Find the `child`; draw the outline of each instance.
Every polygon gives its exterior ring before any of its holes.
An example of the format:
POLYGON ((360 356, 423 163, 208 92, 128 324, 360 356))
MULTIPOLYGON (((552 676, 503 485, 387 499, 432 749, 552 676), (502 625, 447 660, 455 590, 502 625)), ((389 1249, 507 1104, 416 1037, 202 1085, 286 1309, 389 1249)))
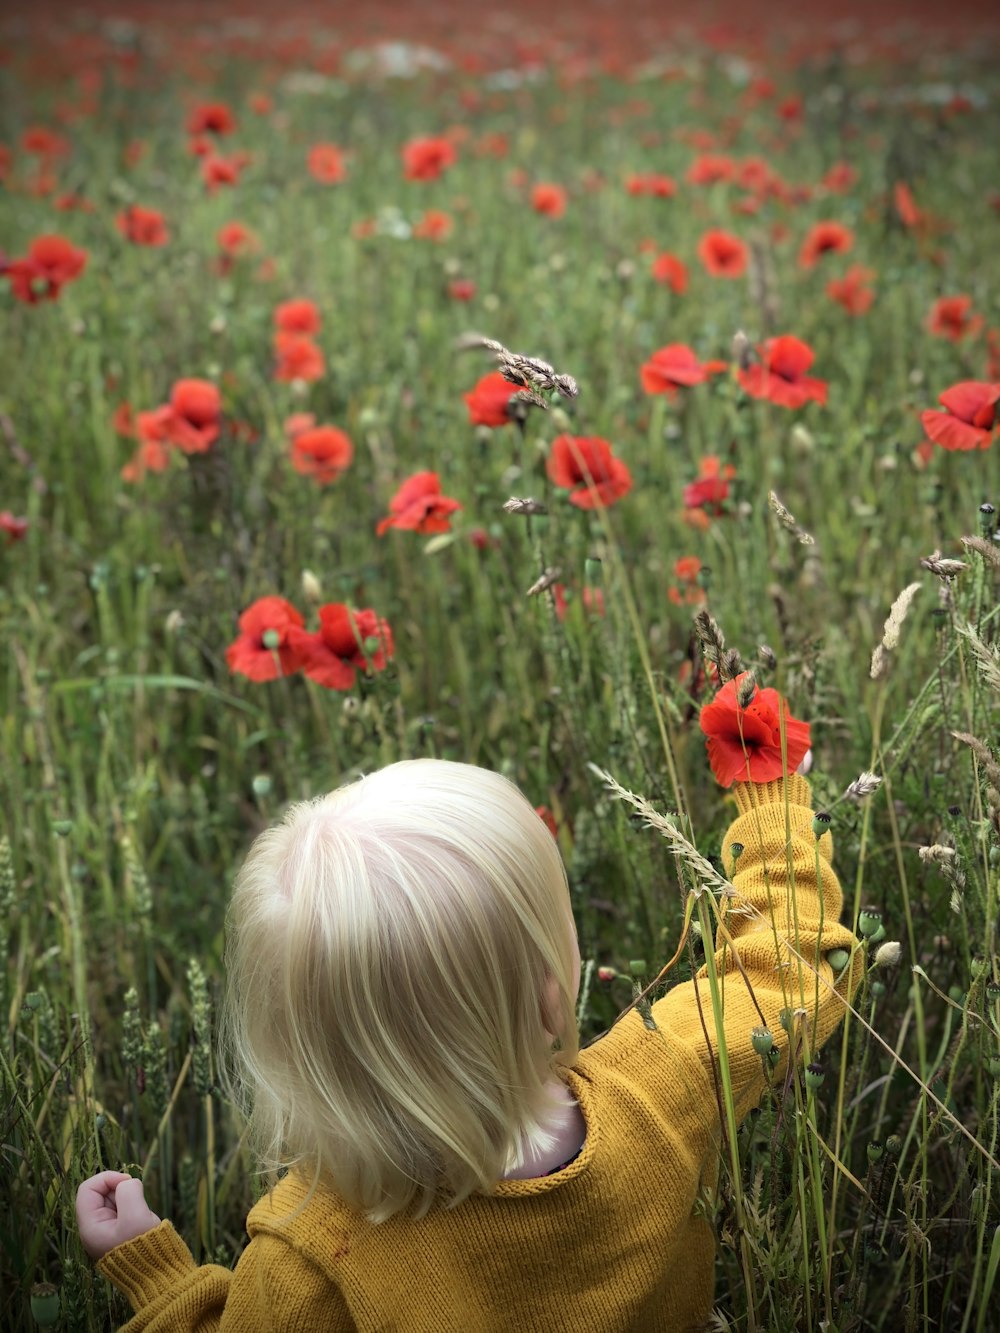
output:
MULTIPOLYGON (((525 797, 506 778, 470 765, 424 759, 397 763, 315 801, 297 805, 255 843, 235 885, 228 929, 225 1040, 236 1063, 258 1153, 266 1169, 291 1168, 248 1215, 249 1242, 234 1270, 196 1264, 174 1228, 146 1208, 141 1181, 106 1171, 81 1185, 76 1206, 83 1245, 137 1311, 127 1330, 319 1333, 323 1331, 657 1333, 701 1328, 712 1309, 715 1241, 698 1196, 715 1185, 721 1130, 714 1071, 718 1050, 706 969, 652 1004, 653 1030, 635 1009, 582 1052, 574 1012, 581 965, 566 876, 555 840, 525 797)), ((768 1082, 750 1033, 766 1023, 783 1055, 771 1077, 783 1078, 789 1043, 778 1016, 797 1008, 808 1061, 839 1024, 858 977, 857 955, 837 979, 824 955, 855 943, 839 920, 843 897, 830 863, 831 837, 814 833, 809 784, 798 772, 784 780, 735 783, 738 816, 723 839, 723 862, 740 895, 727 912, 715 959, 724 987, 724 1032, 738 1119, 758 1104, 768 1082)))

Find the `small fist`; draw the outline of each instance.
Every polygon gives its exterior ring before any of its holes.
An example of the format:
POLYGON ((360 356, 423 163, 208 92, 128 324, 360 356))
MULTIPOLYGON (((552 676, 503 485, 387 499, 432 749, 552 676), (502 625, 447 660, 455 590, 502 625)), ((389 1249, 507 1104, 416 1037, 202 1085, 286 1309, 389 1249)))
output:
POLYGON ((85 1180, 79 1187, 76 1199, 76 1217, 82 1244, 88 1255, 96 1262, 112 1249, 153 1229, 160 1224, 161 1219, 149 1209, 145 1202, 142 1181, 120 1172, 106 1171, 85 1180))

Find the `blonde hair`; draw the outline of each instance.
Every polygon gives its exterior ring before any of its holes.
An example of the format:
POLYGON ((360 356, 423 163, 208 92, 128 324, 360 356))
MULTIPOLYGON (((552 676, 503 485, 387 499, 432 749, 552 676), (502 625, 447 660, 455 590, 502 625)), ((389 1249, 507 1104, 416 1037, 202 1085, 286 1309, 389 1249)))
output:
POLYGON ((398 762, 320 798, 292 805, 282 822, 258 836, 237 878, 227 921, 223 1054, 234 1093, 248 1116, 251 1144, 270 1177, 282 1166, 306 1167, 376 1224, 418 1202, 417 1219, 439 1201, 451 1209, 474 1193, 491 1193, 498 1179, 556 1141, 543 1129, 558 1104, 548 1081, 580 1055, 573 980, 577 959, 566 873, 555 840, 524 795, 506 778, 477 766, 433 759, 398 762), (557 1015, 543 1013, 542 993, 553 976, 560 996, 557 1015), (560 1034, 557 1050, 545 1029, 560 1034))

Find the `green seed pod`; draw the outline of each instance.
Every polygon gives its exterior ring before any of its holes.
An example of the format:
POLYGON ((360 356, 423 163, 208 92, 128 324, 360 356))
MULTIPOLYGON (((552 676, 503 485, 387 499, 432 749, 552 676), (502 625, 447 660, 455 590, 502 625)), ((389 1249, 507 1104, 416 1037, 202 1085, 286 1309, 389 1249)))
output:
POLYGON ((54 1327, 60 1319, 60 1298, 58 1288, 49 1282, 33 1284, 30 1296, 30 1306, 32 1315, 38 1327, 54 1327))
POLYGON ((779 1017, 779 1021, 782 1027, 787 1033, 791 1033, 794 1025, 794 1014, 792 1010, 788 1008, 783 1008, 780 1012, 779 1017))
POLYGON ((600 587, 603 577, 603 563, 599 558, 589 557, 585 561, 585 580, 588 585, 592 587, 600 587))
POLYGON ((835 974, 839 974, 847 967, 850 960, 850 953, 845 949, 839 948, 830 951, 827 955, 827 960, 835 974))
POLYGON ((758 1026, 753 1029, 751 1035, 751 1043, 754 1050, 759 1056, 766 1057, 771 1053, 774 1045, 774 1037, 768 1028, 758 1026))
POLYGON ((881 927, 881 913, 878 908, 866 907, 861 910, 858 921, 858 930, 863 937, 871 939, 881 927))
POLYGON ((885 938, 886 932, 884 924, 880 923, 874 933, 869 938, 869 944, 878 944, 885 938))
POLYGON ((52 830, 59 836, 65 838, 72 832, 74 822, 70 819, 58 819, 52 821, 52 830))
POLYGON ((270 793, 272 786, 272 781, 269 775, 261 773, 254 776, 252 780, 252 789, 255 796, 259 798, 265 797, 270 793))
POLYGON ((993 1003, 1000 1000, 1000 983, 991 980, 987 982, 985 990, 986 996, 987 1003, 993 1003))
POLYGON ((810 1063, 805 1070, 805 1084, 808 1091, 813 1092, 817 1091, 823 1084, 825 1077, 825 1070, 823 1066, 817 1063, 810 1063))
POLYGON ((365 653, 369 656, 375 656, 383 647, 383 642, 381 638, 374 635, 370 635, 365 638, 363 644, 365 653))
POLYGON ((886 1151, 893 1157, 898 1158, 902 1151, 902 1140, 899 1135, 894 1134, 887 1137, 885 1144, 886 1151))
POLYGON ((987 1066, 992 1078, 1000 1080, 1000 1054, 993 1053, 989 1058, 987 1062, 987 1066))
POLYGON ((870 990, 873 997, 877 1000, 884 997, 887 989, 885 983, 879 979, 874 979, 871 983, 870 990))
POLYGON ((817 839, 821 837, 830 830, 832 822, 832 818, 830 814, 826 812, 817 812, 812 821, 812 830, 817 839))
POLYGON ((768 1058, 773 1066, 776 1067, 780 1061, 781 1057, 781 1050, 776 1046, 769 1051, 768 1058))
POLYGON ((264 647, 273 652, 279 648, 281 641, 281 636, 279 631, 272 629, 266 629, 262 636, 262 642, 264 647))
POLYGON ((643 976, 647 970, 647 963, 645 959, 635 959, 629 961, 629 969, 631 976, 637 978, 643 976))
POLYGON ((744 849, 744 844, 737 842, 733 842, 730 846, 730 853, 733 860, 735 861, 739 859, 743 853, 744 849))
POLYGON ((873 1140, 868 1143, 866 1151, 869 1164, 874 1165, 878 1163, 882 1158, 885 1150, 884 1145, 880 1140, 873 1140))
POLYGON ((29 992, 25 995, 24 1006, 31 1011, 38 1011, 43 1005, 44 1001, 44 997, 40 992, 35 991, 29 992))

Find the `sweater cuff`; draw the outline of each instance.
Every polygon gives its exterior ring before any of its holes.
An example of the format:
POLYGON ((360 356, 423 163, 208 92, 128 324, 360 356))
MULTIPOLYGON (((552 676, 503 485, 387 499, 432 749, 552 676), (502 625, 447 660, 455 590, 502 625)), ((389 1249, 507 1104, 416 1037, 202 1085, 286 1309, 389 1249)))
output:
POLYGON ((743 815, 761 806, 775 804, 784 806, 786 802, 793 806, 802 806, 811 809, 811 790, 808 781, 801 775, 792 773, 788 778, 777 779, 767 783, 753 783, 741 782, 735 783, 732 789, 740 814, 743 815))
POLYGON ((97 1264, 97 1270, 125 1294, 136 1312, 175 1286, 179 1278, 187 1276, 196 1266, 191 1252, 169 1221, 163 1221, 155 1228, 110 1250, 97 1264))

